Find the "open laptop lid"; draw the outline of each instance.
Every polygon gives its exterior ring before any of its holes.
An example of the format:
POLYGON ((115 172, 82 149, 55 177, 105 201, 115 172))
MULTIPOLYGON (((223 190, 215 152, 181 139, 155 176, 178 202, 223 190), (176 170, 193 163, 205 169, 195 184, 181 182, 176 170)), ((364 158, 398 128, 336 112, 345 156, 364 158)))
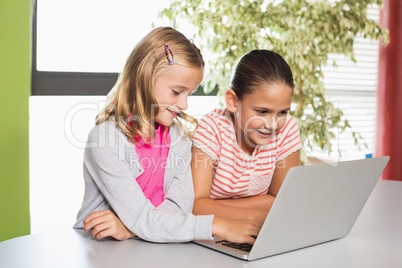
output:
POLYGON ((336 165, 323 164, 290 168, 274 203, 255 243, 247 259, 252 260, 293 250, 344 237, 349 233, 370 195, 389 160, 389 156, 341 162, 336 165))

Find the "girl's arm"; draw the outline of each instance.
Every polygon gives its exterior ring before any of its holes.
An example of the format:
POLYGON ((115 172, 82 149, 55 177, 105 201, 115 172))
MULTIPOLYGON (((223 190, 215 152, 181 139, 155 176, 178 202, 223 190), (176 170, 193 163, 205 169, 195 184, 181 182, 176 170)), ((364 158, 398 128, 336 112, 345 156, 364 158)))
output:
POLYGON ((262 225, 267 215, 266 211, 261 210, 256 207, 238 206, 234 206, 229 204, 223 203, 220 201, 210 199, 210 193, 212 184, 214 160, 208 155, 201 150, 193 146, 192 151, 192 160, 191 165, 193 176, 195 198, 194 203, 193 213, 197 215, 206 215, 213 214, 217 217, 225 219, 240 220, 247 220, 254 221, 262 225))
POLYGON ((283 182, 289 169, 296 166, 299 166, 300 162, 300 150, 298 150, 279 161, 278 162, 274 172, 273 178, 269 189, 268 194, 274 197, 276 197, 283 182))
POLYGON ((235 199, 231 199, 217 200, 221 203, 227 205, 243 208, 251 208, 261 210, 268 212, 270 209, 274 201, 285 178, 288 171, 291 167, 299 166, 300 151, 298 150, 285 158, 279 161, 276 166, 270 187, 267 195, 262 195, 243 198, 235 199))
MULTIPOLYGON (((85 151, 84 158, 84 176, 86 183, 86 189, 83 206, 80 211, 77 220, 82 222, 94 211, 111 209, 129 231, 146 240, 157 242, 182 242, 197 239, 212 239, 212 227, 213 215, 196 217, 191 213, 193 196, 187 201, 187 207, 179 207, 186 203, 178 199, 182 192, 178 191, 174 193, 170 190, 181 186, 190 189, 191 194, 193 189, 189 164, 187 164, 187 170, 179 177, 173 178, 178 182, 170 184, 167 205, 163 204, 156 209, 145 196, 135 179, 138 174, 137 162, 135 149, 123 134, 111 122, 96 126, 88 137, 88 146, 85 151), (190 181, 190 186, 183 186, 182 181, 190 181)), ((176 169, 176 163, 170 163, 172 171, 176 169)), ((188 154, 186 160, 190 155, 190 144, 186 149, 188 154)))

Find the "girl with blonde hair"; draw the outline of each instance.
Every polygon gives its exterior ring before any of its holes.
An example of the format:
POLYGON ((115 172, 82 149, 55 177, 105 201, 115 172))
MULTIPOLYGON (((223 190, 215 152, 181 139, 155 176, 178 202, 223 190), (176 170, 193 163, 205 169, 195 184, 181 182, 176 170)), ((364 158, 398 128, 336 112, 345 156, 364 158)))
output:
POLYGON ((187 99, 197 88, 203 78, 204 62, 199 49, 181 33, 171 27, 161 27, 153 30, 139 42, 129 57, 115 87, 109 93, 105 109, 96 117, 96 125, 89 134, 84 156, 85 195, 74 228, 82 228, 86 231, 92 230, 92 236, 100 239, 109 236, 119 240, 125 240, 137 235, 143 239, 155 242, 179 242, 197 239, 211 239, 216 235, 234 242, 250 242, 259 232, 260 226, 252 221, 223 219, 208 215, 196 216, 192 214, 194 195, 190 164, 191 156, 191 131, 197 127, 197 120, 182 112, 188 108, 187 99))

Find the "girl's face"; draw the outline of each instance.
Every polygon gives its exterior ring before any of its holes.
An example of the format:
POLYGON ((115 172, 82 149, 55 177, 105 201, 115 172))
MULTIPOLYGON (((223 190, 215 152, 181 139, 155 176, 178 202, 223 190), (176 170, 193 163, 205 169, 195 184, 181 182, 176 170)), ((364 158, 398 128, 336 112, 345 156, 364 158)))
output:
POLYGON ((155 122, 167 127, 168 127, 173 123, 173 119, 182 111, 188 109, 188 98, 192 93, 196 91, 198 86, 201 82, 203 77, 203 68, 194 68, 188 67, 178 64, 174 64, 169 66, 156 77, 154 85, 154 95, 158 104, 159 112, 154 118, 155 122))
POLYGON ((229 92, 229 94, 233 93, 233 103, 236 107, 232 107, 229 102, 228 108, 234 115, 234 124, 237 141, 245 153, 252 154, 256 146, 268 144, 272 137, 281 130, 285 123, 288 112, 290 110, 292 95, 292 89, 283 83, 275 83, 271 84, 262 84, 251 94, 245 95, 241 101, 238 100, 233 91, 229 92))

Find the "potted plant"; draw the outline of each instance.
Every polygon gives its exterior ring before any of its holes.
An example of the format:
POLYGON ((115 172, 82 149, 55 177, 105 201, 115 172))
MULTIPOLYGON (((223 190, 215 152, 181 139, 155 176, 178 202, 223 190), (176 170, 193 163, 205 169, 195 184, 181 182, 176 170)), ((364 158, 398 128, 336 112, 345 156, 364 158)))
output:
MULTIPOLYGON (((329 54, 339 54, 344 55, 355 61, 353 48, 355 37, 360 37, 378 40, 382 37, 383 42, 387 43, 387 31, 381 27, 379 23, 367 17, 367 10, 369 5, 382 5, 382 0, 277 0, 273 1, 261 0, 182 0, 173 2, 170 7, 162 11, 162 15, 174 21, 178 18, 185 19, 195 27, 195 37, 199 42, 204 54, 210 55, 206 68, 206 76, 203 83, 204 91, 208 92, 218 87, 220 93, 224 92, 228 87, 233 66, 237 60, 245 53, 253 49, 261 48, 273 50, 284 57, 293 70, 295 86, 294 99, 295 107, 292 111, 292 115, 298 120, 304 149, 312 149, 317 146, 323 151, 332 152, 331 142, 336 136, 335 129, 343 132, 351 127, 341 110, 325 99, 325 90, 323 82, 323 67, 329 63, 329 54)), ((366 146, 360 134, 352 131, 353 138, 357 147, 366 146)), ((302 153, 302 162, 306 159, 306 153, 302 153)), ((335 67, 337 62, 331 62, 335 67)))

